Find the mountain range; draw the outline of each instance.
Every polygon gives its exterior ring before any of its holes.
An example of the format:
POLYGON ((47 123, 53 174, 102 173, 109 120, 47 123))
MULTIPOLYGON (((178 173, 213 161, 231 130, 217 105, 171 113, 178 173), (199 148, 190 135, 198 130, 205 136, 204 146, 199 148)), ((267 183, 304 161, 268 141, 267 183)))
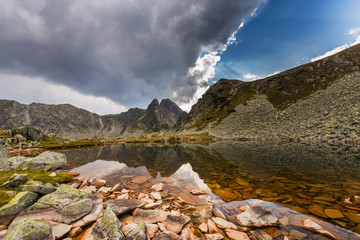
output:
POLYGON ((184 112, 173 102, 169 99, 164 99, 160 103, 155 98, 146 109, 133 108, 124 113, 101 116, 73 106, 68 104, 52 105, 33 103, 28 105, 9 100, 0 100, 0 128, 8 129, 26 125, 30 125, 44 129, 50 135, 69 138, 82 137, 138 137, 145 134, 160 132, 174 134, 199 133, 206 132, 217 137, 234 138, 289 139, 304 139, 334 141, 360 141, 360 43, 332 56, 291 69, 265 78, 250 82, 245 82, 238 80, 222 79, 211 86, 192 108, 189 113, 184 112))

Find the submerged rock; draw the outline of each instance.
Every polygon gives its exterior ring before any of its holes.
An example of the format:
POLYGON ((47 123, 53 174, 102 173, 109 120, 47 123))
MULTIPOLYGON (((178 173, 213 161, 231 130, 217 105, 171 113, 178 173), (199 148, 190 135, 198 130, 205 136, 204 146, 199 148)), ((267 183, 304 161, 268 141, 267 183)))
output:
POLYGON ((16 173, 12 175, 5 183, 0 186, 4 188, 9 188, 16 187, 18 185, 25 183, 27 180, 28 182, 28 175, 26 174, 16 174, 16 173))
POLYGON ((274 226, 279 225, 279 222, 277 217, 270 212, 265 210, 258 206, 252 208, 245 211, 245 212, 241 213, 236 216, 236 219, 240 225, 248 227, 255 227, 274 226))
POLYGON ((144 210, 140 209, 138 210, 137 210, 133 217, 133 220, 134 222, 145 221, 145 223, 152 223, 163 222, 167 219, 168 213, 162 210, 144 210))
MULTIPOLYGON (((249 232, 249 236, 251 240, 272 240, 273 238, 268 234, 262 230, 260 229, 256 229, 258 230, 252 231, 249 232)), ((302 239, 301 237, 300 239, 302 239)))
POLYGON ((166 229, 173 232, 178 234, 183 228, 185 224, 186 224, 190 221, 190 217, 189 217, 185 215, 177 216, 172 215, 168 215, 165 222, 166 229))
POLYGON ((26 192, 28 191, 24 192, 20 192, 8 203, 0 208, 0 225, 6 225, 10 223, 16 216, 18 214, 25 209, 35 203, 39 196, 38 194, 31 192, 26 192))
POLYGON ((250 239, 246 233, 244 232, 239 231, 231 229, 225 229, 225 232, 228 237, 232 240, 250 240, 250 239))
POLYGON ((136 227, 131 231, 129 233, 126 237, 126 240, 150 240, 149 235, 148 237, 147 229, 146 225, 144 221, 140 221, 136 227))
POLYGON ((43 240, 47 240, 54 239, 52 235, 52 230, 51 226, 47 223, 39 221, 36 221, 32 219, 24 219, 12 225, 11 225, 8 230, 4 240, 39 240, 39 239, 43 240))
POLYGON ((92 235, 96 235, 98 237, 94 237, 94 239, 115 240, 120 240, 124 239, 124 235, 121 231, 121 223, 120 221, 115 214, 111 209, 112 208, 106 208, 108 209, 104 210, 103 214, 96 222, 92 230, 92 235))

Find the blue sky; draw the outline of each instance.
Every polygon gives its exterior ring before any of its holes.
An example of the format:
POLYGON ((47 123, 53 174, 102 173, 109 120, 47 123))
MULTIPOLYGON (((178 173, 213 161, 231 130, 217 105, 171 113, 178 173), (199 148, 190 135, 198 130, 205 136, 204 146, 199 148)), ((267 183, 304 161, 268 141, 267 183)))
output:
POLYGON ((257 12, 257 16, 251 18, 236 34, 237 44, 229 45, 226 51, 222 53, 221 59, 217 64, 215 68, 215 76, 210 80, 213 82, 221 78, 229 78, 247 80, 264 77, 275 72, 279 72, 308 62, 313 58, 344 44, 350 44, 355 41, 356 36, 348 34, 349 29, 360 27, 360 0, 269 0, 269 2, 261 5, 257 12), (248 79, 243 76, 247 74, 248 79))

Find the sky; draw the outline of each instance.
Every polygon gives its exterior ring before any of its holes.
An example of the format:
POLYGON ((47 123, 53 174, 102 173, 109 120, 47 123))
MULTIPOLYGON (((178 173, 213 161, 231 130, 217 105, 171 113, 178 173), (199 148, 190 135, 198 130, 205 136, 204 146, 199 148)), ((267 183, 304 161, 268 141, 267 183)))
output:
POLYGON ((28 104, 34 102, 53 104, 67 103, 100 114, 119 113, 133 107, 145 108, 155 98, 170 98, 187 112, 209 86, 221 78, 227 78, 251 81, 318 59, 344 49, 360 41, 360 0, 228 0, 224 1, 212 0, 104 0, 100 1, 92 0, 0 0, 0 99, 10 99, 28 104))

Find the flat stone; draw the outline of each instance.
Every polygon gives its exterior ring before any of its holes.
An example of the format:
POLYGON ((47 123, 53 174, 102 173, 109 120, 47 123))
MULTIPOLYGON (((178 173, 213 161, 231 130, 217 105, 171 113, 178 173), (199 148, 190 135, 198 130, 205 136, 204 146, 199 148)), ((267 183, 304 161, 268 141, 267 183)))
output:
POLYGON ((83 229, 80 227, 76 227, 72 229, 71 229, 68 234, 67 236, 71 238, 72 238, 78 235, 82 232, 83 232, 83 229))
POLYGON ((157 192, 151 192, 150 195, 156 200, 161 200, 161 195, 157 192))
POLYGON ((4 240, 11 240, 22 239, 33 240, 40 239, 47 240, 54 239, 53 235, 52 234, 51 227, 48 223, 31 219, 24 219, 16 223, 10 225, 5 237, 4 240))
POLYGON ((112 188, 106 187, 100 187, 98 191, 98 193, 104 196, 108 195, 110 193, 110 189, 112 188))
POLYGON ((223 219, 226 220, 226 218, 222 211, 220 210, 217 204, 213 204, 212 207, 212 212, 215 216, 223 219))
POLYGON ((186 224, 190 221, 190 217, 186 216, 187 215, 176 216, 172 215, 168 215, 165 222, 166 229, 169 231, 171 231, 177 234, 182 230, 185 224, 186 224))
POLYGON ((337 209, 325 209, 324 212, 329 218, 342 218, 346 217, 341 213, 341 211, 337 209))
POLYGON ((156 184, 151 186, 151 190, 156 191, 154 192, 163 191, 165 187, 165 185, 163 183, 158 183, 160 184, 156 184))
POLYGON ((220 230, 212 220, 208 219, 207 226, 208 224, 208 232, 211 233, 215 233, 220 232, 220 230))
POLYGON ((141 184, 147 181, 147 177, 145 176, 136 176, 138 177, 134 177, 132 180, 132 182, 137 184, 141 184))
POLYGON ((154 203, 150 203, 143 206, 144 209, 153 209, 158 207, 162 204, 160 203, 156 203, 158 202, 154 203))
POLYGON ((213 218, 212 217, 212 221, 216 223, 215 224, 220 228, 225 229, 237 229, 237 226, 234 224, 221 218, 217 217, 213 218))
MULTIPOLYGON (((272 240, 273 238, 268 234, 262 230, 260 229, 258 229, 254 231, 250 231, 248 234, 248 236, 251 238, 249 239, 264 240, 272 240)), ((300 239, 302 239, 301 237, 300 239)))
POLYGON ((206 222, 204 222, 200 224, 199 227, 200 231, 204 233, 207 233, 208 231, 208 226, 206 222))
POLYGON ((260 227, 271 226, 275 226, 279 225, 279 222, 277 217, 270 212, 265 210, 258 206, 257 206, 237 215, 236 219, 240 225, 247 227, 260 227))
POLYGON ((346 217, 348 219, 352 222, 356 223, 360 223, 360 213, 350 212, 343 212, 343 213, 346 217))
POLYGON ((94 179, 90 180, 90 183, 98 188, 100 188, 106 185, 107 181, 106 183, 106 180, 102 179, 94 179))
POLYGON ((52 229, 52 233, 55 238, 58 239, 62 238, 64 236, 71 230, 72 226, 70 225, 54 222, 48 222, 52 229))
POLYGON ((205 238, 208 240, 220 240, 224 239, 224 236, 222 234, 218 233, 214 233, 212 234, 205 234, 205 238))
POLYGON ((314 205, 310 205, 308 208, 308 211, 313 214, 319 217, 323 218, 327 218, 327 215, 325 215, 324 210, 322 207, 316 204, 312 204, 314 205))
POLYGON ((130 231, 126 237, 126 240, 150 240, 150 238, 149 238, 146 225, 144 221, 140 221, 136 227, 131 231, 130 231))
POLYGON ((39 195, 35 193, 25 191, 27 192, 20 192, 9 202, 0 208, 0 225, 8 225, 19 213, 35 203, 39 197, 39 195))
POLYGON ((196 235, 194 235, 194 230, 193 232, 192 228, 186 228, 184 229, 183 229, 181 233, 181 237, 182 239, 191 240, 196 240, 198 239, 196 235))
POLYGON ((203 190, 191 190, 191 192, 190 190, 191 194, 196 195, 200 195, 207 194, 207 191, 203 190))
POLYGON ((168 213, 162 210, 146 210, 138 209, 133 215, 133 220, 134 222, 145 221, 145 223, 152 223, 165 222, 166 218, 167 220, 168 213))
POLYGON ((71 224, 73 228, 86 226, 93 222, 94 222, 102 215, 103 211, 103 203, 102 199, 97 199, 99 200, 93 201, 93 207, 90 213, 79 220, 71 224))
POLYGON ((332 197, 328 196, 318 196, 314 197, 315 200, 319 200, 333 203, 334 201, 335 203, 336 199, 332 197))
POLYGON ((232 240, 250 240, 250 239, 246 233, 239 231, 231 229, 225 229, 225 232, 228 237, 232 240))
POLYGON ((331 239, 337 239, 333 234, 326 230, 321 226, 313 221, 309 219, 305 219, 303 222, 303 225, 301 227, 312 232, 318 233, 323 235, 331 239))
POLYGON ((39 194, 44 195, 51 193, 57 190, 58 189, 50 184, 44 185, 43 184, 43 183, 39 181, 29 181, 24 185, 20 185, 19 187, 21 191, 27 191, 34 192, 39 194))
POLYGON ((249 182, 243 179, 237 178, 236 181, 236 183, 240 184, 239 185, 247 187, 250 186, 249 182))
POLYGON ((106 208, 112 208, 112 209, 117 216, 125 214, 130 212, 136 208, 139 208, 143 206, 144 204, 141 200, 133 199, 113 199, 115 200, 110 200, 106 202, 105 203, 106 208))
POLYGON ((156 233, 153 239, 151 240, 181 240, 182 238, 176 234, 172 232, 168 231, 164 231, 166 232, 160 232, 156 233))
POLYGON ((110 189, 110 192, 114 193, 115 192, 121 190, 122 187, 120 183, 117 184, 110 189))
POLYGON ((222 190, 224 189, 216 189, 212 191, 215 193, 213 194, 215 194, 222 199, 227 202, 229 202, 237 198, 237 194, 236 196, 232 191, 222 190))
POLYGON ((112 210, 111 208, 106 208, 108 209, 104 210, 103 214, 96 222, 92 230, 92 235, 98 237, 98 239, 109 239, 120 240, 124 239, 124 235, 121 231, 121 223, 120 221, 112 210))

